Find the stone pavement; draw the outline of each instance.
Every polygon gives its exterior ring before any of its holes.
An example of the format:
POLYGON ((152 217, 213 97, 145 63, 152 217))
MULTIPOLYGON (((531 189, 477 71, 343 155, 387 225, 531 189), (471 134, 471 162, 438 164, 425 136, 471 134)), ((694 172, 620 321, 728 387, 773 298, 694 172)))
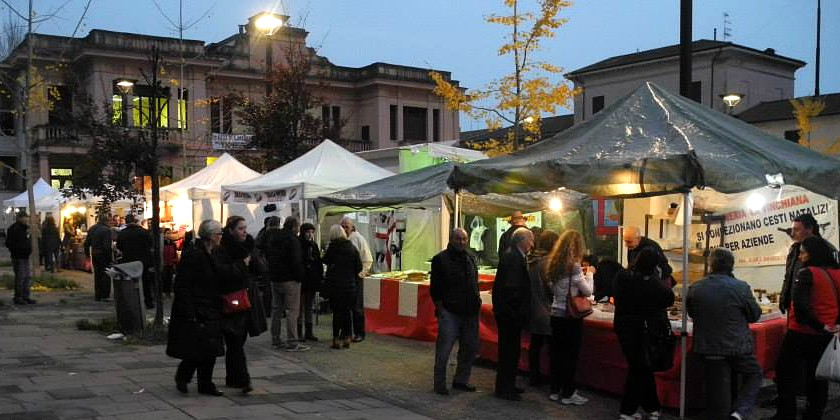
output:
MULTIPOLYGON (((75 273, 73 277, 84 283, 85 290, 77 292, 56 292, 36 293, 37 305, 11 306, 11 291, 0 291, 0 390, 0 419, 128 419, 137 420, 265 418, 280 419, 423 419, 427 418, 360 390, 329 379, 301 361, 289 357, 288 353, 270 351, 264 336, 247 347, 248 363, 255 391, 244 397, 236 390, 219 386, 227 394, 223 397, 210 397, 196 394, 194 383, 190 385, 190 394, 182 395, 175 390, 173 376, 178 361, 165 356, 163 346, 139 346, 109 341, 102 333, 76 330, 75 321, 84 318, 99 320, 113 313, 113 303, 94 303, 89 289, 89 273, 75 273)), ((224 384, 224 359, 219 358, 214 373, 216 384, 224 384)))

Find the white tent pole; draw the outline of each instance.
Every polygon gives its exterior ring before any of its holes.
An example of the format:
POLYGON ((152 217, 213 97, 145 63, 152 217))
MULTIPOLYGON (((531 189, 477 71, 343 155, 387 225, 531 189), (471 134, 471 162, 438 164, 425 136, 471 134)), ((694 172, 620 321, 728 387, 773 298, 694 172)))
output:
POLYGON ((222 196, 220 199, 220 222, 224 227, 224 199, 223 195, 225 194, 222 194, 222 196))
POLYGON ((454 210, 455 224, 453 225, 457 228, 460 227, 460 192, 459 190, 455 190, 455 196, 454 201, 455 199, 454 210))
POLYGON ((693 207, 691 192, 689 191, 683 194, 683 224, 682 259, 683 261, 681 294, 682 304, 682 326, 680 330, 681 352, 680 387, 680 418, 685 418, 686 375, 687 371, 687 362, 686 358, 687 354, 687 316, 686 297, 688 292, 689 280, 689 232, 693 207))
POLYGON ((195 216, 195 200, 192 199, 190 200, 191 204, 191 229, 194 233, 198 230, 196 229, 195 216))

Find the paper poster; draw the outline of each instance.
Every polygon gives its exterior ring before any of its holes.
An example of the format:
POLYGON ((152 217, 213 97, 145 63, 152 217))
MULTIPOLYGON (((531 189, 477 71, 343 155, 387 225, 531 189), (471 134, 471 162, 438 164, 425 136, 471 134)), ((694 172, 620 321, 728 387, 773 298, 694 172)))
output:
MULTIPOLYGON (((799 187, 785 186, 780 196, 775 196, 758 211, 746 209, 744 203, 739 203, 723 213, 726 222, 722 231, 720 224, 712 224, 709 236, 709 249, 719 246, 723 236, 723 246, 734 253, 736 266, 753 266, 784 265, 792 240, 784 230, 791 227, 796 216, 803 213, 811 213, 820 225, 820 234, 836 246, 838 242, 838 217, 837 202, 821 195, 809 192, 799 187)), ((706 225, 693 224, 691 238, 695 249, 705 249, 706 225)))
POLYGON ((363 279, 363 296, 364 300, 363 302, 364 308, 375 310, 379 310, 381 301, 380 297, 381 291, 381 280, 377 278, 367 277, 363 279))
POLYGON ((404 282, 400 282, 398 291, 399 295, 398 300, 398 315, 403 316, 417 318, 418 287, 418 283, 404 282))

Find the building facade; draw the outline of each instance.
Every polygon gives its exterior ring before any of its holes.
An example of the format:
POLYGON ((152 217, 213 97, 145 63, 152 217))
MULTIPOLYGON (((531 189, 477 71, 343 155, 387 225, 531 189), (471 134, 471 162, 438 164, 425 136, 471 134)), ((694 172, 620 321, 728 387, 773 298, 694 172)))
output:
MULTIPOLYGON (((148 115, 154 100, 162 101, 159 127, 164 147, 173 151, 162 163, 161 173, 179 179, 205 166, 208 158, 227 150, 241 148, 249 142, 248 128, 238 122, 233 94, 259 101, 267 92, 267 70, 276 65, 285 65, 295 51, 312 62, 312 71, 307 81, 324 105, 308 111, 335 127, 333 140, 354 152, 414 143, 457 139, 460 130, 457 111, 446 110, 443 102, 433 91, 435 84, 428 74, 430 70, 385 63, 375 63, 359 68, 344 67, 333 64, 306 45, 307 31, 285 25, 269 35, 258 28, 255 15, 233 35, 219 42, 207 44, 203 41, 96 30, 81 38, 34 34, 23 41, 0 65, 0 70, 10 78, 20 77, 27 70, 27 43, 33 42, 33 95, 47 98, 44 107, 30 106, 27 125, 33 149, 30 155, 30 170, 57 188, 71 185, 80 155, 87 154, 89 144, 67 132, 60 118, 80 105, 81 97, 88 97, 112 118, 112 123, 130 130, 149 126, 148 115), (147 81, 151 65, 148 53, 154 45, 163 58, 162 89, 156 96, 147 81)), ((19 168, 22 157, 20 121, 9 96, 0 100, 0 162, 4 163, 0 189, 21 191, 23 185, 12 169, 19 168)), ((447 80, 451 80, 449 72, 439 71, 447 80)), ((287 23, 288 16, 274 15, 287 23)))
POLYGON ((816 97, 811 96, 794 99, 801 102, 810 101, 821 102, 825 105, 820 113, 810 118, 811 132, 806 134, 807 138, 802 138, 797 120, 794 115, 794 107, 790 99, 763 102, 738 114, 737 117, 769 133, 829 155, 840 156, 840 92, 816 97))
MULTIPOLYGON (((762 102, 792 98, 794 94, 794 72, 804 66, 805 62, 775 54, 774 49, 759 50, 727 42, 704 40, 693 41, 692 66, 692 99, 722 112, 738 113, 762 102), (732 93, 741 95, 741 101, 730 110, 720 97, 732 93)), ((650 81, 672 92, 679 92, 679 44, 609 58, 565 74, 582 92, 574 98, 574 112, 575 124, 590 118, 594 114, 630 93, 645 81, 650 81)))

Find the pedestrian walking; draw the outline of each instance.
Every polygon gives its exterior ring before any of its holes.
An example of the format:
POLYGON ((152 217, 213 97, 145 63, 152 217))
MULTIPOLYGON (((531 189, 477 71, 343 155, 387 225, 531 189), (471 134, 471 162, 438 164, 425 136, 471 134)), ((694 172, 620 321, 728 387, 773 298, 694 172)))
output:
POLYGON ((10 252, 14 274, 14 292, 13 303, 17 305, 28 304, 36 304, 35 300, 31 299, 31 271, 29 258, 32 251, 31 241, 29 229, 29 216, 25 213, 21 212, 16 215, 16 220, 7 230, 5 244, 10 252))
POLYGON ((530 281, 531 303, 531 316, 528 330, 530 334, 529 353, 530 385, 536 387, 542 384, 541 361, 543 348, 550 346, 551 332, 551 290, 547 287, 549 283, 545 277, 547 257, 559 238, 558 234, 552 230, 546 229, 541 232, 535 248, 528 257, 528 268, 530 281))
POLYGON ((322 260, 326 267, 326 275, 324 281, 323 289, 329 299, 333 315, 331 349, 348 349, 352 338, 352 311, 356 301, 356 295, 359 284, 359 274, 363 269, 362 261, 356 248, 347 238, 345 229, 340 225, 333 225, 329 232, 329 243, 322 260))
POLYGON ((57 266, 60 261, 59 256, 59 252, 61 248, 61 241, 57 225, 53 216, 48 214, 45 219, 42 225, 41 236, 41 244, 45 258, 45 270, 53 273, 57 271, 57 266))
MULTIPOLYGON (((734 256, 729 250, 722 248, 715 248, 709 256, 710 274, 690 287, 686 301, 687 314, 694 320, 694 337, 693 352, 700 355, 706 367, 706 386, 707 398, 712 395, 713 400, 728 401, 730 396, 722 394, 731 392, 729 371, 739 374, 743 377, 738 396, 731 409, 723 407, 731 413, 728 418, 740 420, 749 418, 763 380, 763 371, 754 354, 753 336, 749 328, 750 323, 757 322, 761 315, 761 310, 746 282, 736 279, 733 274, 734 256), (718 368, 722 364, 727 365, 729 369, 722 371, 718 368)), ((715 418, 719 417, 717 413, 713 413, 715 418)))
POLYGON ((580 296, 589 297, 593 292, 593 282, 591 274, 583 272, 580 265, 584 252, 584 246, 581 234, 573 230, 567 230, 562 234, 549 255, 546 270, 546 277, 549 281, 553 296, 551 319, 552 334, 551 345, 551 388, 549 399, 565 405, 585 405, 589 400, 578 393, 575 378, 582 339, 582 331, 583 319, 572 316, 568 304, 571 297, 580 296))
POLYGON ((221 326, 222 318, 222 304, 220 286, 225 279, 221 278, 213 254, 220 244, 222 237, 222 228, 219 222, 212 220, 205 220, 200 225, 198 231, 200 240, 187 246, 182 253, 174 284, 174 298, 171 311, 166 352, 170 357, 181 359, 176 372, 175 381, 177 390, 182 393, 188 393, 188 386, 197 370, 198 393, 217 397, 224 395, 211 380, 216 359, 224 354, 224 350, 221 326))
POLYGON ((125 216, 126 227, 117 232, 116 248, 120 253, 120 263, 124 263, 138 261, 143 264, 142 285, 144 302, 146 309, 150 309, 154 308, 155 296, 154 298, 155 289, 153 273, 153 259, 152 252, 153 242, 151 234, 145 229, 139 225, 138 220, 134 215, 130 214, 125 216))
POLYGON ((513 232, 511 239, 511 246, 501 255, 492 295, 494 315, 498 330, 498 354, 497 373, 495 383, 495 395, 499 398, 515 401, 521 400, 521 394, 524 390, 516 386, 516 375, 521 348, 521 331, 528 326, 530 314, 530 282, 526 257, 534 245, 533 233, 524 227, 513 232))
POLYGON ((105 270, 113 261, 113 238, 111 229, 108 225, 109 215, 102 214, 97 217, 97 223, 88 230, 84 245, 85 252, 86 256, 91 257, 92 266, 94 274, 94 293, 96 301, 103 301, 110 298, 111 290, 111 283, 110 278, 106 275, 105 270))
POLYGON ((166 298, 171 298, 171 296, 173 285, 173 279, 178 262, 177 242, 173 237, 173 232, 169 229, 164 229, 163 233, 164 237, 164 242, 162 251, 163 261, 162 288, 162 292, 166 298))
MULTIPOLYGON (((614 320, 614 329, 618 337, 622 352, 628 365, 628 371, 621 402, 619 420, 631 420, 641 417, 637 412, 641 406, 648 419, 657 420, 660 415, 661 407, 657 393, 654 375, 654 368, 649 357, 648 346, 654 335, 664 331, 670 332, 666 310, 674 301, 674 295, 671 289, 665 282, 658 267, 659 259, 654 248, 642 248, 629 270, 620 272, 616 278, 614 292, 615 313, 614 320)), ((695 323, 695 341, 697 331, 695 323)))
POLYGON ((481 306, 481 300, 479 295, 477 266, 473 257, 467 253, 468 236, 465 230, 457 228, 451 232, 447 248, 432 258, 431 271, 430 295, 435 306, 435 313, 438 320, 438 335, 436 340, 434 370, 434 391, 441 395, 449 395, 446 383, 446 371, 451 351, 457 340, 459 347, 457 358, 458 362, 452 385, 453 389, 469 392, 476 392, 476 387, 469 382, 472 366, 479 347, 479 326, 478 319, 481 306))
POLYGON ((796 418, 796 384, 804 369, 806 381, 807 406, 804 419, 822 420, 827 402, 828 392, 828 382, 815 377, 816 367, 833 334, 840 332, 838 321, 839 310, 837 291, 840 287, 840 273, 834 255, 834 250, 819 236, 810 236, 801 241, 798 258, 802 266, 797 273, 792 288, 792 296, 791 303, 788 307, 788 329, 782 343, 776 366, 776 380, 778 388, 778 402, 777 413, 769 419, 777 420, 796 418))
MULTIPOLYGON (((222 280, 220 285, 222 296, 245 291, 251 287, 248 275, 251 253, 254 246, 254 240, 247 232, 247 226, 244 218, 240 216, 231 216, 226 221, 220 246, 213 255, 222 280)), ((226 386, 241 389, 243 394, 253 391, 244 347, 251 321, 250 309, 224 314, 222 320, 222 332, 226 348, 225 358, 226 364, 226 386)))
POLYGON ((301 286, 301 296, 300 315, 298 319, 298 336, 301 340, 318 341, 318 338, 314 334, 314 323, 315 299, 316 295, 320 289, 324 273, 324 269, 321 259, 321 252, 315 238, 315 226, 310 223, 302 223, 300 230, 299 239, 301 244, 303 268, 304 268, 303 280, 301 286), (305 328, 301 331, 301 325, 305 328))
POLYGON ((272 299, 273 305, 271 328, 273 345, 277 348, 282 348, 288 351, 306 351, 310 348, 300 343, 297 331, 298 319, 300 312, 301 285, 304 274, 301 245, 297 237, 299 229, 299 221, 295 216, 290 216, 285 219, 282 229, 270 228, 265 231, 263 238, 265 254, 273 293, 272 299), (286 344, 282 343, 282 316, 285 309, 286 320, 286 344))

